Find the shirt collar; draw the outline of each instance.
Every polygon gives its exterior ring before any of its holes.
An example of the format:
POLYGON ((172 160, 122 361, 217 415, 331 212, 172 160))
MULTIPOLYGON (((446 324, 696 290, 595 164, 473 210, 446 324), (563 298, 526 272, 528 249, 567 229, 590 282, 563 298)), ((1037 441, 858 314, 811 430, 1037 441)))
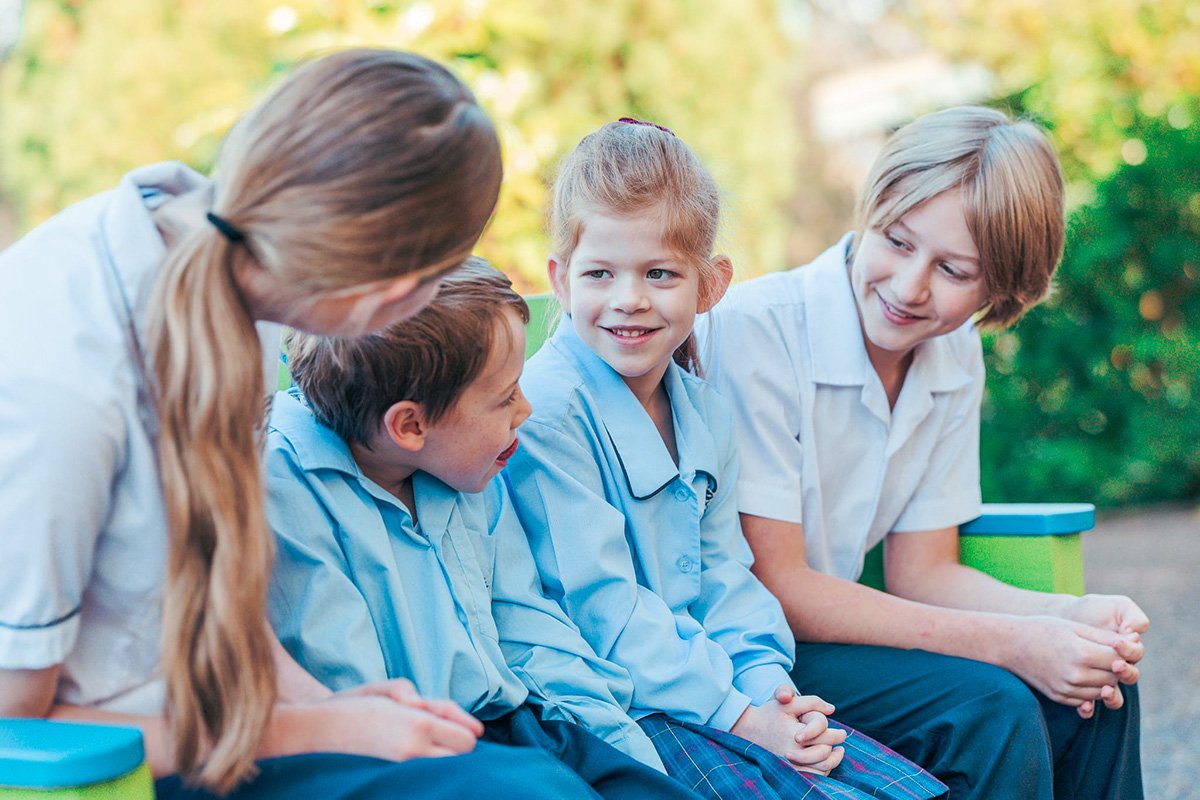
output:
POLYGON ((679 467, 675 464, 651 418, 618 373, 591 350, 579 337, 569 317, 563 317, 551 342, 580 373, 603 416, 600 421, 613 444, 630 492, 635 499, 644 500, 658 493, 682 474, 704 472, 714 479, 718 471, 716 447, 704 419, 693 405, 685 372, 672 360, 663 376, 671 405, 680 459, 679 467))
POLYGON ((298 463, 306 472, 324 469, 337 471, 360 484, 374 497, 395 506, 407 516, 406 534, 421 542, 439 537, 448 530, 451 517, 458 501, 459 493, 433 476, 420 471, 413 473, 413 492, 416 499, 420 533, 414 530, 409 512, 396 497, 379 486, 362 472, 345 441, 333 430, 319 422, 309 409, 298 388, 277 393, 271 417, 271 426, 285 436, 295 451, 298 463))
MULTIPOLYGON (((121 280, 125 296, 143 327, 148 323, 148 309, 157 273, 167 254, 166 246, 148 210, 155 204, 151 198, 161 195, 179 196, 208 185, 208 179, 179 162, 164 162, 135 169, 124 175, 114 191, 102 224, 106 248, 121 280)), ((145 331, 140 329, 139 333, 145 341, 145 331)))
POLYGON ((436 540, 445 535, 449 530, 452 517, 462 495, 457 491, 430 474, 419 471, 413 474, 413 490, 418 512, 419 528, 428 540, 436 540))
POLYGON ((354 477, 364 477, 345 441, 330 428, 320 423, 311 411, 298 388, 293 388, 285 392, 277 392, 271 413, 270 425, 284 436, 296 453, 298 463, 306 471, 330 469, 342 472, 354 477))
MULTIPOLYGON (((847 266, 848 253, 854 236, 848 232, 840 241, 820 255, 809 266, 802 268, 805 282, 805 336, 808 343, 813 380, 818 383, 846 386, 862 386, 869 378, 871 367, 863 340, 862 329, 847 266)), ((938 336, 917 346, 906 380, 906 387, 911 382, 931 393, 954 391, 971 381, 969 367, 956 354, 947 336, 938 336)))
POLYGON ((870 366, 862 339, 861 325, 846 266, 846 259, 854 234, 847 234, 837 243, 825 251, 806 267, 801 268, 801 277, 804 282, 804 297, 805 335, 808 345, 813 380, 818 383, 847 386, 863 385, 870 366))

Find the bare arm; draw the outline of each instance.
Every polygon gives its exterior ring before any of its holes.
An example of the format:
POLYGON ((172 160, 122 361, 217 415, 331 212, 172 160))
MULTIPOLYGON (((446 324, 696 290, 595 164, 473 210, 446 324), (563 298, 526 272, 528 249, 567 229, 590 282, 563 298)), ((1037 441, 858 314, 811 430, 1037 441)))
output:
MULTIPOLYGON (((471 751, 483 726, 452 704, 421 699, 408 681, 386 681, 335 695, 327 692, 325 697, 277 704, 258 753, 260 758, 316 751, 352 753, 400 761, 410 758, 449 755, 471 751)), ((84 707, 53 703, 60 666, 36 670, 0 670, 0 716, 35 717, 137 726, 143 732, 147 762, 156 778, 176 772, 172 735, 165 716, 122 714, 84 707)))
MULTIPOLYGON (((755 554, 755 573, 779 598, 795 635, 799 640, 868 644, 910 649, 915 648, 988 662, 1011 670, 1057 701, 1076 706, 1101 697, 1102 687, 1116 684, 1115 662, 1123 660, 1114 649, 1125 636, 1093 626, 1048 615, 1049 607, 1031 615, 1023 609, 1011 614, 976 607, 945 607, 930 600, 946 600, 934 590, 915 590, 915 599, 885 593, 813 570, 806 561, 802 525, 743 514, 741 526, 755 554)), ((888 583, 892 585, 891 560, 898 558, 911 569, 899 579, 904 588, 917 581, 915 567, 927 560, 937 562, 950 554, 944 532, 929 539, 938 549, 936 554, 915 558, 904 553, 890 555, 888 583)), ((957 564, 957 549, 952 550, 953 566, 939 564, 959 591, 976 580, 953 569, 976 572, 984 585, 995 582, 983 574, 957 564)), ((1005 607, 1006 587, 992 588, 1000 609, 1005 607)), ((923 576, 924 585, 935 584, 943 578, 923 576)), ((905 534, 918 539, 926 534, 905 534)))
MULTIPOLYGON (((743 531, 755 555, 754 572, 779 599, 798 640, 865 644, 905 648, 918 648, 955 655, 979 654, 970 640, 980 631, 974 616, 954 610, 938 608, 886 593, 812 569, 807 562, 802 526, 798 524, 741 514, 743 531)), ((1011 622, 997 618, 993 622, 992 639, 1011 622)))
POLYGON ((1045 614, 1064 618, 1074 596, 1024 590, 1002 582, 978 570, 959 563, 958 528, 953 527, 933 531, 893 534, 886 539, 884 553, 884 568, 889 592, 916 602, 971 611, 993 612, 1000 611, 1018 615, 1034 615, 1045 614))
POLYGON ((29 670, 0 670, 0 716, 12 716, 115 723, 135 726, 142 729, 146 750, 146 758, 155 776, 173 773, 174 757, 165 719, 160 717, 127 715, 53 703, 61 666, 56 665, 45 669, 29 670))
MULTIPOLYGON (((958 561, 958 534, 955 528, 889 536, 885 549, 885 570, 890 592, 919 602, 968 610, 991 611, 1004 610, 1010 613, 1026 615, 1048 614, 1120 633, 1143 633, 1149 628, 1149 619, 1136 603, 1124 596, 1090 594, 1079 597, 1067 594, 1044 593, 1012 587, 958 561)), ((1136 662, 1140 657, 1140 652, 1134 657, 1132 653, 1122 655, 1136 662)))
POLYGON ((272 650, 276 667, 278 699, 280 703, 321 700, 332 696, 333 692, 300 666, 286 650, 272 631, 272 650))

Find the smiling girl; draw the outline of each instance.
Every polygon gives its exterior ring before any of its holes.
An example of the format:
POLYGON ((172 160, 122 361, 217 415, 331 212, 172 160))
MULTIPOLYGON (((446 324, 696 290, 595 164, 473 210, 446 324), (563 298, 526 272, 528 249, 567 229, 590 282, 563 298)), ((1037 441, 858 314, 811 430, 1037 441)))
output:
POLYGON ((626 120, 608 125, 584 139, 564 163, 554 187, 549 272, 554 291, 567 316, 552 339, 529 362, 522 385, 535 410, 520 430, 522 444, 505 476, 534 550, 547 592, 560 603, 599 655, 625 667, 634 681, 631 714, 649 734, 670 774, 706 797, 909 798, 942 796, 946 788, 914 765, 870 739, 827 719, 834 707, 814 695, 800 695, 788 675, 793 656, 793 640, 778 602, 754 576, 732 498, 738 468, 728 407, 700 376, 692 336, 695 317, 721 298, 733 270, 728 258, 714 254, 720 199, 713 179, 685 143, 662 127, 626 120))
POLYGON ((984 371, 978 325, 996 328, 1010 324, 1045 296, 1064 244, 1063 181, 1056 155, 1041 130, 984 107, 959 107, 921 118, 894 134, 873 166, 860 205, 859 228, 803 268, 758 278, 734 288, 706 322, 711 378, 732 402, 743 467, 737 492, 743 530, 757 560, 754 572, 779 598, 798 642, 794 676, 837 704, 840 719, 876 737, 944 780, 954 798, 1141 798, 1136 683, 1147 618, 1128 597, 1052 595, 1015 589, 958 562, 958 525, 980 515, 979 430, 984 371), (857 584, 866 552, 884 540, 887 595, 857 584))

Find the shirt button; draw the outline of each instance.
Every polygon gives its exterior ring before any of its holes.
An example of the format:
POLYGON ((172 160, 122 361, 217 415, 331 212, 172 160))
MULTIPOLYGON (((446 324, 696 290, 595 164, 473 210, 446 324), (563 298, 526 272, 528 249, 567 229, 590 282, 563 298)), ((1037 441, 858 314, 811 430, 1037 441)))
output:
POLYGON ((688 494, 686 490, 682 488, 675 489, 674 495, 675 499, 681 502, 686 502, 688 499, 688 494))
POLYGON ((693 562, 690 558, 683 556, 678 559, 677 566, 681 572, 688 573, 693 569, 693 562))

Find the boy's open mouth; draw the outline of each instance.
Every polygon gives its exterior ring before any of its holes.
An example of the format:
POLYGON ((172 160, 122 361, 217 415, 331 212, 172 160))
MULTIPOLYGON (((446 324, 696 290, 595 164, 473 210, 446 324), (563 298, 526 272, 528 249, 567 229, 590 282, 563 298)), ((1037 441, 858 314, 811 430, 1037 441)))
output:
POLYGON ((510 459, 512 455, 516 452, 519 442, 515 437, 510 446, 503 451, 496 459, 498 461, 504 462, 510 459))

